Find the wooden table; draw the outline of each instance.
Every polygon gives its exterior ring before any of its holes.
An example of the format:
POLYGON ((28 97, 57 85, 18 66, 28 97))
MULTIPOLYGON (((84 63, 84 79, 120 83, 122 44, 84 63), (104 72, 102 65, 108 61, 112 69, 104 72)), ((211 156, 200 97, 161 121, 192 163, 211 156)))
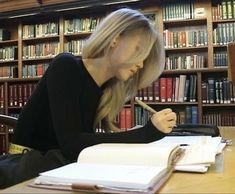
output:
MULTIPOLYGON (((190 173, 183 173, 175 172, 160 190, 159 193, 164 194, 168 194, 172 193, 177 194, 188 193, 192 194, 193 193, 216 193, 220 194, 224 193, 228 194, 229 193, 235 193, 235 129, 226 129, 226 128, 221 131, 223 137, 233 139, 233 145, 226 147, 223 153, 217 156, 216 163, 215 165, 211 166, 208 172, 204 174, 190 173)), ((58 191, 45 189, 39 189, 33 188, 26 186, 33 180, 30 180, 8 188, 0 192, 5 194, 10 193, 66 193, 68 194, 73 192, 58 191)))

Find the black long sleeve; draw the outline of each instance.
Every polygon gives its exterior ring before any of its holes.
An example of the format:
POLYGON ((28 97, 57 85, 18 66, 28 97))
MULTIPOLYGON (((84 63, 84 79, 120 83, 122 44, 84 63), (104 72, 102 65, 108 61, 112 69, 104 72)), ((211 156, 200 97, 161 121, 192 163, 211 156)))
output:
POLYGON ((150 121, 145 127, 130 131, 117 133, 94 133, 93 124, 97 107, 102 94, 102 87, 99 87, 92 78, 86 69, 81 59, 76 58, 72 55, 63 53, 57 56, 52 62, 44 75, 38 84, 36 89, 21 113, 19 119, 12 142, 39 150, 44 151, 51 149, 61 149, 63 154, 70 160, 75 160, 82 149, 88 146, 99 143, 110 142, 126 142, 124 143, 150 142, 162 138, 164 134, 156 129, 150 121))

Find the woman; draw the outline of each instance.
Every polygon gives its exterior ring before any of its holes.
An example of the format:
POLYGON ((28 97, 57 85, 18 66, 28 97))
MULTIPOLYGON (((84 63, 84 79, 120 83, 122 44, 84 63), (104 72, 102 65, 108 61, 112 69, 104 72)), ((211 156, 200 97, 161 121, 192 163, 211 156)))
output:
POLYGON ((152 115, 151 120, 143 127, 133 130, 125 132, 120 132, 113 122, 124 104, 136 95, 137 90, 150 84, 162 73, 164 61, 164 53, 162 41, 162 37, 150 23, 146 17, 137 11, 125 8, 116 11, 107 16, 100 24, 87 41, 84 47, 81 58, 75 58, 73 55, 64 53, 57 56, 52 62, 37 86, 33 94, 21 112, 13 138, 10 150, 16 147, 32 150, 24 154, 8 155, 0 162, 0 177, 9 177, 0 181, 3 186, 8 186, 33 177, 37 176, 39 172, 58 167, 67 163, 75 161, 80 151, 86 147, 100 143, 109 142, 144 143, 153 141, 164 137, 166 133, 170 132, 176 121, 176 115, 169 109, 165 109, 152 115), (95 133, 95 128, 101 122, 106 133, 95 133), (6 161, 8 159, 8 172, 1 172, 6 161), (9 174, 9 170, 14 171, 15 180, 9 174), (12 163, 16 164, 13 169, 12 163), (13 157, 17 158, 12 162, 13 157))

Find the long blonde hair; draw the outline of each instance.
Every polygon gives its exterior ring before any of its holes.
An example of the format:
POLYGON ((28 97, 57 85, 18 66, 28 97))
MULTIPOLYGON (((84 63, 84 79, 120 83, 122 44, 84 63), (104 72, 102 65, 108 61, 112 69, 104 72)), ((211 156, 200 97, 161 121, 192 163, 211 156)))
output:
POLYGON ((125 103, 136 95, 137 90, 147 86, 157 79, 164 69, 164 62, 165 58, 164 51, 163 40, 162 36, 145 16, 138 11, 127 8, 123 8, 113 12, 104 18, 86 42, 82 52, 83 58, 97 58, 108 54, 112 40, 120 35, 124 35, 128 36, 131 32, 138 30, 144 30, 141 34, 143 37, 143 43, 139 52, 138 52, 126 63, 134 64, 140 61, 144 61, 144 66, 132 77, 126 81, 121 81, 115 78, 113 78, 107 83, 102 96, 96 113, 96 117, 94 123, 94 127, 96 127, 98 123, 102 121, 102 127, 107 131, 119 131, 120 129, 116 126, 114 122, 118 114, 125 103))

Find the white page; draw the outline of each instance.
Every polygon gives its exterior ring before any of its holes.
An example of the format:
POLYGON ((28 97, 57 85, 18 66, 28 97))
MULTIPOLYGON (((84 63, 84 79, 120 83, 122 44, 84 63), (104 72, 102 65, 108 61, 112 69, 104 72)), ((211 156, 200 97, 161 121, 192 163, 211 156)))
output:
POLYGON ((78 183, 99 185, 115 187, 133 188, 144 189, 148 188, 154 181, 157 175, 165 170, 165 168, 160 166, 156 167, 150 166, 133 166, 135 165, 130 166, 116 165, 115 166, 111 165, 81 164, 77 163, 73 163, 68 165, 52 170, 39 174, 42 175, 35 179, 35 184, 41 184, 70 185, 73 183, 78 183))
POLYGON ((153 142, 150 144, 160 144, 164 143, 169 144, 188 144, 190 145, 194 144, 203 143, 203 144, 209 140, 210 138, 211 140, 211 136, 167 136, 159 140, 153 142))
POLYGON ((210 166, 206 165, 203 165, 199 164, 201 165, 179 165, 175 166, 175 170, 178 171, 194 172, 197 172, 204 173, 208 171, 208 167, 210 166))
POLYGON ((171 145, 163 145, 157 146, 149 144, 125 144, 119 143, 121 144, 104 143, 106 144, 100 144, 86 148, 80 153, 78 159, 78 163, 93 163, 97 164, 128 165, 133 165, 162 166, 167 167, 168 163, 168 158, 173 149, 177 147, 175 144, 171 145))
POLYGON ((215 162, 215 156, 219 147, 219 145, 221 141, 221 137, 201 136, 167 136, 160 140, 150 143, 158 146, 164 144, 173 144, 171 143, 180 144, 187 144, 191 146, 185 146, 185 153, 177 163, 177 165, 183 165, 204 164, 210 164, 215 162))

